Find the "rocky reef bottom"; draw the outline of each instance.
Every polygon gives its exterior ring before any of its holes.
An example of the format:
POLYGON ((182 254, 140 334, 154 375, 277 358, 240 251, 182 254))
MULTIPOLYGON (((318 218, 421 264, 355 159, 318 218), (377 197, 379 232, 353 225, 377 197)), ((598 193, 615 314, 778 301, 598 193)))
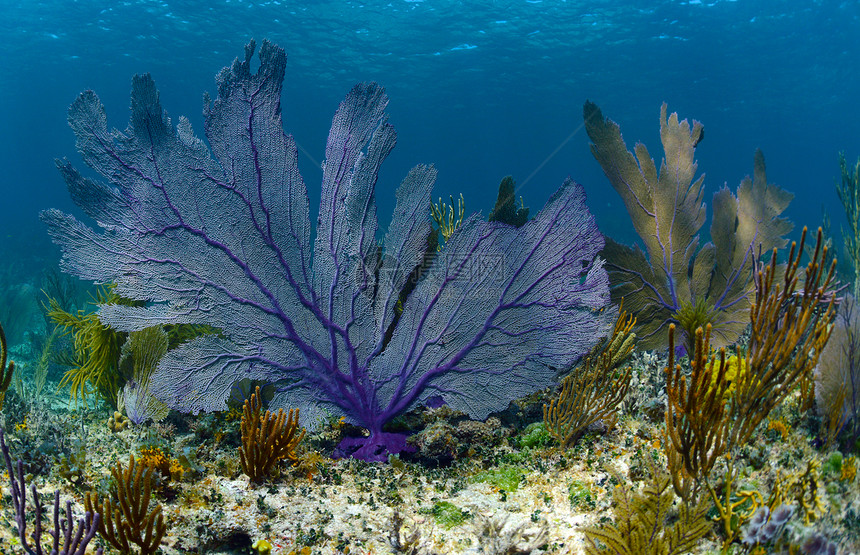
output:
MULTIPOLYGON (((156 469, 151 504, 160 504, 167 530, 159 549, 164 554, 202 554, 277 553, 281 554, 584 553, 589 544, 585 530, 606 530, 619 513, 613 508, 613 491, 622 486, 641 492, 655 468, 666 468, 662 444, 663 415, 658 399, 630 399, 613 429, 594 426, 569 449, 560 448, 542 425, 541 408, 553 392, 540 393, 483 422, 472 421, 446 407, 413 411, 394 424, 415 433, 410 440, 416 451, 380 464, 328 457, 342 437, 361 432, 338 421, 327 422, 318 433, 308 434, 299 446, 297 465, 283 464, 269 481, 254 486, 242 472, 238 456, 240 411, 197 416, 175 415, 158 424, 131 426, 109 410, 74 406, 64 391, 27 401, 10 390, 3 413, 11 455, 23 461, 27 480, 47 499, 56 490, 82 515, 84 496, 92 490, 110 496, 113 487, 110 471, 117 461, 127 464, 130 456, 156 469)), ((775 540, 741 543, 752 531, 748 523, 731 548, 734 553, 790 551, 812 554, 815 538, 843 553, 860 553, 860 498, 854 457, 817 444, 815 425, 790 402, 779 407, 755 443, 742 449, 734 462, 738 475, 733 492, 758 492, 763 500, 777 487, 796 492, 788 500, 795 508, 775 540)), ((4 471, 0 553, 22 553, 4 471)), ((720 523, 714 522, 692 552, 719 554, 724 537, 720 523)), ((666 535, 677 520, 680 501, 676 497, 663 516, 666 535)), ((660 362, 637 358, 640 369, 660 362)), ((737 510, 754 510, 753 500, 737 510)))

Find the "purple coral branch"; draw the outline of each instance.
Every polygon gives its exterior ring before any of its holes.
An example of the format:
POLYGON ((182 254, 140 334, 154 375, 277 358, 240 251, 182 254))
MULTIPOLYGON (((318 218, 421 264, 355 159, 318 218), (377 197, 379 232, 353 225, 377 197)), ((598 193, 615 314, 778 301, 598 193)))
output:
MULTIPOLYGON (((0 427, 0 444, 10 482, 10 488, 20 543, 25 552, 31 555, 44 555, 41 543, 43 506, 35 485, 31 485, 31 491, 35 513, 35 528, 30 537, 34 541, 31 547, 26 532, 26 488, 22 460, 18 459, 16 469, 18 475, 14 472, 9 448, 5 441, 5 430, 0 427)), ((53 529, 48 533, 53 539, 51 555, 85 555, 86 548, 97 532, 101 519, 101 514, 86 512, 83 518, 77 521, 78 526, 73 538, 72 535, 75 523, 70 500, 66 504, 66 518, 60 519, 60 509, 59 490, 54 495, 53 529), (62 549, 60 545, 61 534, 64 539, 62 549)), ((94 552, 98 555, 102 555, 104 549, 100 547, 94 552)))

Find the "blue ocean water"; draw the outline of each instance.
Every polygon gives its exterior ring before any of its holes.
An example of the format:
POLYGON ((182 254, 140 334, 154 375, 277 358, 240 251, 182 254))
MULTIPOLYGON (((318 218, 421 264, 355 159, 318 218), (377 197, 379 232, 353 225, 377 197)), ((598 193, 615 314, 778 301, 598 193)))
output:
POLYGON ((0 24, 0 184, 0 252, 38 264, 57 257, 36 215, 47 206, 74 211, 53 159, 66 156, 83 168, 66 121, 66 109, 82 89, 95 89, 107 108, 110 127, 126 128, 131 76, 150 71, 160 89, 162 104, 173 118, 188 115, 198 136, 202 136, 202 93, 215 93, 214 75, 239 55, 249 40, 267 38, 285 48, 289 56, 283 104, 285 127, 303 148, 300 164, 315 207, 326 135, 337 104, 356 81, 379 81, 389 92, 391 121, 398 130, 398 145, 382 172, 377 195, 383 225, 392 211, 394 189, 412 165, 431 161, 440 169, 435 196, 464 194, 467 211, 490 211, 501 177, 513 174, 526 205, 536 212, 567 175, 584 184, 602 231, 627 243, 634 240, 628 217, 591 154, 582 124, 582 104, 589 98, 621 126, 629 147, 641 139, 659 161, 658 115, 663 100, 682 117, 704 122, 705 138, 698 148, 699 170, 706 174, 706 199, 725 183, 733 189, 752 168, 754 149, 764 149, 770 180, 797 194, 787 214, 798 225, 818 226, 825 206, 838 230, 843 218, 833 185, 838 174, 837 153, 844 149, 850 161, 860 155, 860 2, 738 0, 641 2, 538 0, 385 0, 308 2, 237 0, 188 1, 132 0, 110 2, 55 0, 16 2, 2 0, 0 24))

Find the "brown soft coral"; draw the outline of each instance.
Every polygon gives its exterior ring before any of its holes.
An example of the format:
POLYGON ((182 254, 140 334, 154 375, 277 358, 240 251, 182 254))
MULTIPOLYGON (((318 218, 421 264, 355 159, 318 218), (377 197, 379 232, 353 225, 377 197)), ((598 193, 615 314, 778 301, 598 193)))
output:
POLYGON ((298 409, 292 409, 285 413, 281 408, 275 416, 270 411, 262 412, 261 390, 258 386, 255 392, 244 404, 241 424, 242 436, 242 444, 239 449, 240 459, 243 471, 255 483, 260 482, 270 475, 277 461, 286 457, 293 464, 299 460, 294 450, 305 434, 305 430, 298 427, 298 409))

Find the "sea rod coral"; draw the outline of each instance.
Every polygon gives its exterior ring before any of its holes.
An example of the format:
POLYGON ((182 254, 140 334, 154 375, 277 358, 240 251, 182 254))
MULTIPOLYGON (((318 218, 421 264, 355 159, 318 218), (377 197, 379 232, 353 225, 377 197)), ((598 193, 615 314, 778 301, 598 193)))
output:
POLYGON ((369 430, 368 436, 341 444, 343 451, 368 460, 382 460, 406 447, 404 438, 383 428, 396 415, 427 400, 439 399, 477 419, 506 407, 510 401, 554 383, 556 369, 571 364, 608 330, 608 314, 598 312, 609 300, 608 277, 597 254, 604 242, 586 205, 583 188, 568 179, 533 220, 518 228, 474 215, 464 220, 414 284, 408 282, 428 252, 430 193, 437 171, 422 164, 412 169, 397 190, 394 215, 381 247, 377 242, 378 227, 374 195, 379 168, 395 144, 395 133, 385 113, 388 98, 378 84, 356 84, 335 113, 326 148, 320 208, 313 243, 307 191, 297 166, 296 142, 282 130, 280 102, 286 57, 282 49, 264 41, 257 73, 250 72, 254 43, 217 77, 218 97, 205 103, 205 131, 211 151, 182 117, 175 129, 162 107, 150 75, 134 77, 129 126, 125 132, 108 130, 104 108, 93 91, 83 92, 70 108, 69 119, 84 161, 112 184, 85 178, 66 161, 57 162, 74 201, 103 228, 99 233, 56 209, 42 212, 50 233, 63 250, 63 269, 85 279, 116 283, 116 292, 145 306, 103 305, 98 313, 101 322, 128 332, 159 324, 197 323, 214 326, 222 332, 192 339, 166 354, 150 378, 150 391, 169 406, 187 412, 223 410, 232 385, 243 377, 273 384, 277 390, 270 408, 299 408, 305 427, 337 416, 369 430))

